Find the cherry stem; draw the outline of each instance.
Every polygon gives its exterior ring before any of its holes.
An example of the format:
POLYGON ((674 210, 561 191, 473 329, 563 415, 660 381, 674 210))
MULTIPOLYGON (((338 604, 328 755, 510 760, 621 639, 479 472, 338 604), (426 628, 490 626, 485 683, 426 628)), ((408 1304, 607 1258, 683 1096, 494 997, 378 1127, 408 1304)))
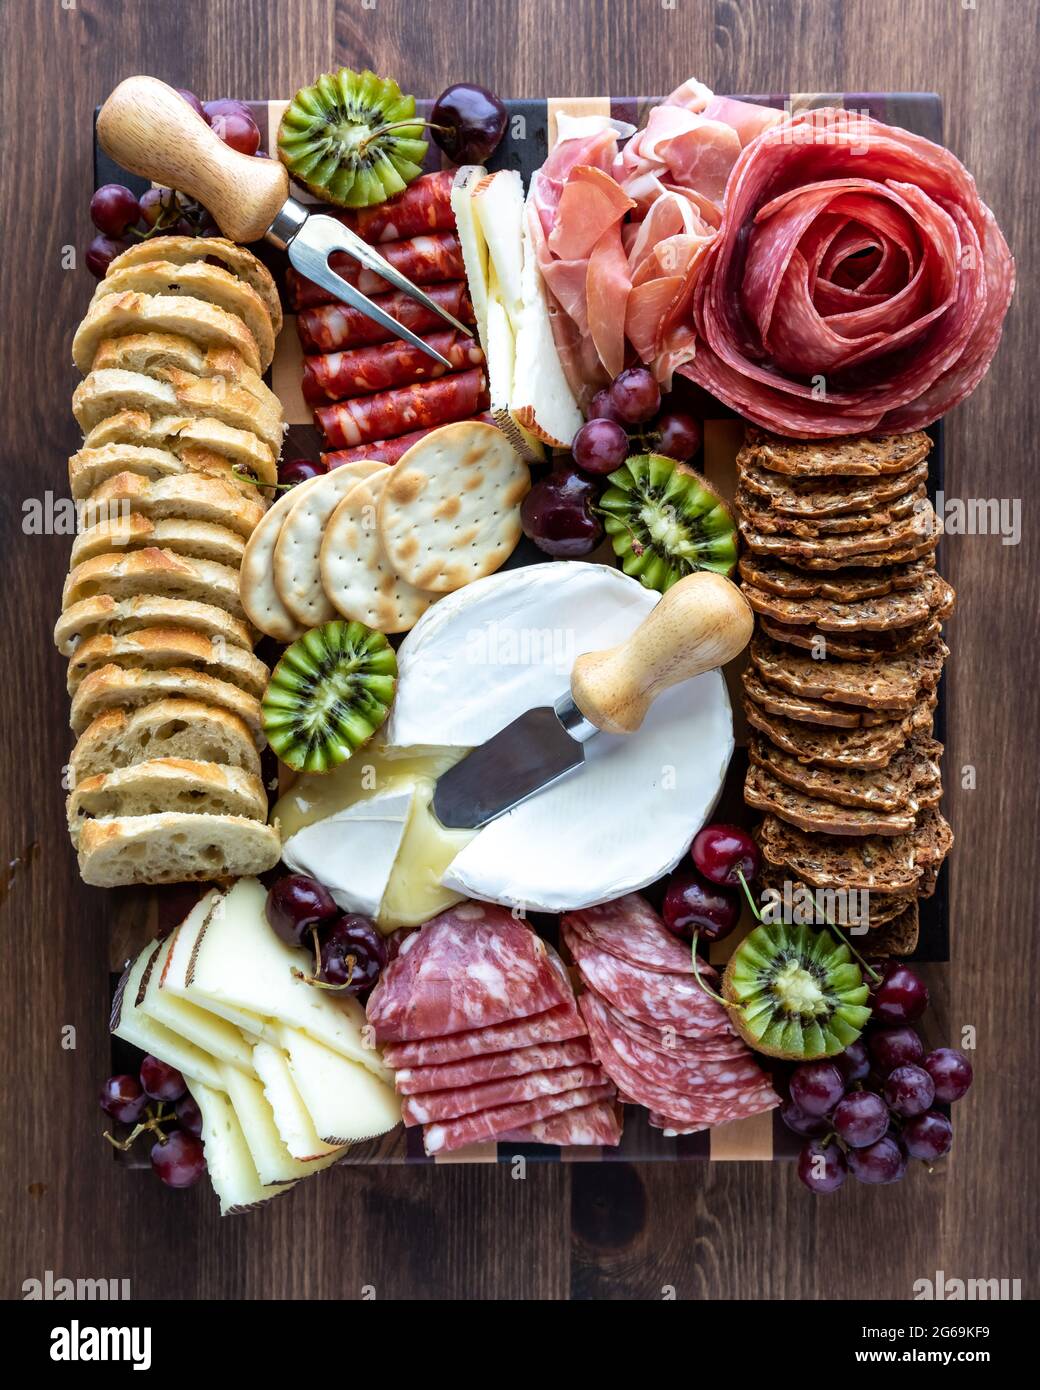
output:
POLYGON ((359 154, 364 154, 370 142, 384 135, 400 129, 415 128, 435 130, 445 134, 454 128, 413 118, 385 124, 374 129, 359 142, 357 149, 359 154))
POLYGON ((734 1009, 739 1009, 739 1005, 732 1004, 715 991, 705 982, 700 973, 697 947, 699 940, 699 933, 694 932, 691 938, 691 954, 692 972, 700 988, 710 997, 714 999, 727 1010, 734 1009))

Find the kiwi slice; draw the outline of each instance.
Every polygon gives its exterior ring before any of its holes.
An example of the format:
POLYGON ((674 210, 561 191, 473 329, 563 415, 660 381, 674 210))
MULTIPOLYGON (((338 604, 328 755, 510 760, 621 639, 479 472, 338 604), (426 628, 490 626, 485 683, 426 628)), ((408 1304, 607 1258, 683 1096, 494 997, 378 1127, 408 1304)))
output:
POLYGON ((640 580, 647 587, 663 592, 689 573, 705 568, 729 577, 734 572, 737 558, 737 534, 734 519, 722 498, 696 471, 661 454, 631 455, 620 469, 609 475, 608 485, 599 502, 606 530, 625 573, 640 580))
POLYGON ((382 203, 419 177, 429 143, 421 137, 424 123, 415 117, 415 98, 402 93, 397 83, 367 70, 360 73, 342 67, 338 72, 322 74, 314 84, 298 91, 284 112, 277 137, 279 155, 291 175, 319 199, 338 206, 356 208, 382 203))
POLYGON ((739 945, 729 961, 723 978, 722 995, 730 1006, 733 1025, 751 1048, 768 1055, 798 1061, 836 1055, 857 1038, 871 1015, 866 1003, 870 991, 848 948, 823 930, 816 931, 803 924, 770 923, 758 926, 739 945))
POLYGON ((271 746, 281 760, 295 771, 324 773, 346 761, 384 722, 395 694, 397 678, 396 656, 386 637, 356 621, 333 621, 310 631, 287 648, 272 673, 262 704, 263 726, 271 746))

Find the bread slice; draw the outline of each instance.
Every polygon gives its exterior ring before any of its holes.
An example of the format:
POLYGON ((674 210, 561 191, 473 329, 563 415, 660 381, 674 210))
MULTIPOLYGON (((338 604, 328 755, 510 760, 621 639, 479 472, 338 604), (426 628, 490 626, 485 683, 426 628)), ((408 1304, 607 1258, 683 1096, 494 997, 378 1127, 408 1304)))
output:
POLYGON ((785 868, 794 876, 813 886, 866 889, 883 893, 902 894, 914 892, 923 874, 941 863, 953 842, 952 830, 936 808, 921 812, 911 833, 892 837, 870 836, 844 838, 806 832, 768 813, 754 834, 768 864, 785 868))
MULTIPOLYGON (((765 681, 753 665, 740 673, 746 699, 758 707, 765 714, 831 730, 866 729, 906 718, 912 711, 906 710, 872 709, 843 704, 835 701, 802 696, 765 681)), ((935 703, 934 692, 924 691, 914 705, 935 703)))
POLYGON ((942 623, 937 617, 910 627, 902 627, 882 632, 825 632, 816 628, 778 623, 760 614, 759 628, 770 640, 813 652, 814 658, 861 662, 869 662, 920 650, 940 637, 942 623))
POLYGON ((745 804, 755 809, 771 813, 788 823, 809 832, 844 837, 871 835, 882 836, 904 835, 912 831, 915 824, 915 811, 909 807, 889 812, 839 804, 803 793, 784 783, 763 767, 752 765, 746 775, 744 787, 745 804))
POLYGON ((173 518, 219 525, 247 540, 266 511, 262 494, 255 488, 251 497, 245 497, 232 483, 220 478, 192 472, 178 477, 153 480, 133 472, 124 472, 105 479, 79 506, 80 525, 92 527, 109 518, 130 513, 155 521, 173 518))
POLYGON ((740 584, 743 592, 753 610, 763 618, 789 626, 811 626, 828 633, 892 631, 925 623, 933 618, 944 621, 954 609, 955 591, 939 574, 932 570, 921 575, 917 583, 907 588, 851 601, 839 601, 818 595, 799 598, 789 598, 747 582, 740 584))
POLYGON ((184 599, 171 599, 159 594, 147 594, 117 601, 105 593, 78 601, 61 614, 55 628, 55 643, 62 655, 71 657, 83 641, 101 634, 117 636, 144 628, 171 627, 190 630, 209 640, 218 640, 250 652, 253 645, 251 632, 247 625, 215 605, 184 599))
POLYGON ((235 715, 248 727, 258 749, 265 746, 260 702, 252 695, 228 682, 191 669, 172 667, 168 669, 138 669, 110 664, 96 669, 84 677, 72 700, 70 725, 79 737, 94 719, 107 710, 118 708, 133 710, 164 698, 185 698, 217 706, 235 715))
POLYGON ((919 554, 936 547, 942 532, 942 526, 928 499, 922 499, 912 513, 869 530, 848 535, 823 535, 804 539, 788 534, 768 534, 757 529, 749 519, 738 512, 738 526, 745 542, 755 553, 775 556, 794 564, 817 565, 822 568, 894 563, 896 557, 910 553, 919 554))
POLYGON ((183 812, 189 814, 229 815, 267 821, 267 797, 260 779, 240 769, 184 759, 168 758, 147 761, 88 778, 76 784, 67 801, 67 813, 71 839, 77 844, 83 824, 100 818, 149 815, 167 812, 183 812))
POLYGON ((194 376, 182 371, 168 370, 163 379, 119 368, 94 368, 78 385, 73 394, 73 413, 85 435, 106 417, 125 409, 143 411, 155 419, 183 415, 217 420, 233 428, 254 433, 276 453, 280 453, 284 435, 282 413, 279 404, 263 405, 246 390, 220 378, 194 376))
POLYGON ((263 494, 252 479, 235 471, 238 465, 226 456, 199 449, 191 449, 188 460, 167 447, 159 447, 119 443, 82 449, 70 457, 68 466, 70 489, 75 500, 82 500, 108 480, 122 473, 133 473, 140 477, 154 481, 170 478, 183 478, 197 472, 205 476, 214 476, 229 484, 243 497, 263 500, 263 494))
POLYGON ((117 601, 148 595, 158 595, 209 604, 221 608, 240 621, 245 618, 240 599, 238 572, 226 565, 198 559, 153 547, 121 554, 111 553, 100 555, 75 567, 67 577, 62 594, 62 613, 86 599, 102 597, 117 601))
POLYGON ((933 705, 924 700, 908 715, 876 725, 849 729, 818 727, 766 711, 753 700, 745 697, 743 704, 748 723, 763 735, 775 749, 791 757, 802 768, 860 769, 864 772, 886 768, 914 734, 931 735, 933 724, 933 705))
POLYGON ((932 446, 929 436, 922 432, 903 435, 872 434, 808 440, 800 440, 776 436, 756 426, 748 425, 745 432, 745 443, 738 455, 738 468, 748 462, 766 470, 801 478, 868 477, 905 472, 927 458, 932 446))
POLYGON ((261 874, 274 867, 281 854, 280 838, 272 826, 245 817, 168 812, 163 814, 98 819, 88 822, 81 830, 78 847, 79 869, 85 884, 107 888, 129 885, 223 880, 261 874))
POLYGON ((230 683, 260 699, 265 692, 270 672, 267 666, 250 652, 238 646, 229 645, 220 638, 209 638, 189 629, 154 627, 118 635, 100 634, 82 641, 68 664, 68 694, 74 694, 85 676, 102 666, 113 665, 125 668, 159 670, 175 667, 199 672, 230 683))
POLYGON ((189 467, 204 471, 203 464, 214 454, 223 456, 234 467, 250 474, 265 486, 277 483, 277 462, 273 450, 251 431, 240 430, 211 418, 194 418, 182 415, 164 416, 154 419, 144 411, 121 410, 104 419, 89 432, 84 441, 84 449, 91 449, 113 444, 128 444, 163 448, 178 454, 189 467))
POLYGON ((817 518, 873 510, 906 495, 927 482, 928 462, 923 460, 903 472, 866 477, 792 477, 765 469, 738 455, 738 476, 741 487, 757 499, 755 507, 794 517, 817 518))
POLYGON ((927 494, 923 485, 883 505, 877 505, 866 511, 831 514, 820 517, 794 516, 758 507, 759 499, 739 485, 735 495, 735 504, 745 522, 756 531, 768 534, 811 540, 833 536, 842 537, 874 531, 913 514, 927 494))
POLYGON ((849 807, 895 812, 908 808, 915 813, 923 806, 937 803, 941 794, 940 760, 943 752, 943 744, 920 735, 906 743, 883 770, 869 771, 806 766, 795 757, 775 747, 759 736, 751 736, 748 745, 748 755, 753 765, 768 772, 774 779, 806 795, 849 807))
POLYGON ((248 366, 256 372, 262 371, 260 351, 251 331, 237 315, 198 298, 129 292, 106 294, 91 304, 73 339, 73 361, 83 376, 89 371, 102 341, 127 334, 159 332, 184 336, 202 347, 230 348, 239 353, 248 366))
POLYGON ((273 358, 275 334, 270 314, 263 301, 252 287, 224 268, 199 260, 177 265, 171 262, 154 258, 139 264, 127 264, 117 269, 110 267, 95 291, 92 304, 114 295, 138 293, 164 298, 184 297, 203 302, 237 316, 250 331, 259 349, 261 371, 266 370, 273 358))
POLYGON ((215 346, 204 348, 179 334, 157 333, 134 334, 103 340, 99 345, 90 370, 123 370, 142 374, 162 381, 171 380, 171 372, 182 372, 203 378, 220 378, 246 391, 263 405, 280 406, 279 399, 258 373, 246 364, 240 353, 230 348, 215 346))
POLYGON ((254 778, 261 778, 261 761, 246 724, 224 709, 192 699, 161 699, 134 710, 108 709, 93 720, 77 741, 71 756, 71 780, 74 787, 93 777, 155 759, 185 759, 240 769, 254 778))
POLYGON ((839 603, 848 603, 877 597, 915 587, 928 573, 934 573, 934 560, 931 556, 906 564, 874 568, 846 568, 837 573, 811 573, 791 567, 776 559, 745 552, 738 561, 741 579, 751 585, 792 601, 821 598, 839 603))
POLYGON ((113 260, 109 267, 110 273, 158 259, 175 264, 186 264, 191 262, 217 260, 230 272, 248 284, 260 297, 268 311, 276 335, 281 331, 283 324, 282 308, 276 284, 269 270, 252 252, 223 237, 200 238, 183 236, 167 236, 136 243, 113 260))
POLYGON ((874 709, 907 712, 915 705, 922 691, 934 689, 940 678, 948 650, 941 641, 935 640, 920 651, 900 656, 888 656, 868 663, 812 659, 757 634, 748 648, 752 663, 765 681, 793 694, 812 699, 874 709))
POLYGON ((74 567, 102 554, 154 547, 178 554, 222 564, 237 570, 240 566, 246 545, 242 536, 222 525, 172 516, 153 521, 134 512, 121 519, 101 522, 79 533, 74 541, 70 556, 70 566, 74 567))

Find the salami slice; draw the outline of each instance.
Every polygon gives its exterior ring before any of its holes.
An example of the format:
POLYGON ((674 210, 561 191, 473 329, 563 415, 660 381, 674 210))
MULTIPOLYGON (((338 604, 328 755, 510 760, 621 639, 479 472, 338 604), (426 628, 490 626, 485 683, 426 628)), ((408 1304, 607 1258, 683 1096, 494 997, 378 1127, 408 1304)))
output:
POLYGON ((315 422, 324 433, 331 449, 345 449, 424 428, 429 428, 466 419, 487 408, 489 403, 484 372, 479 367, 422 383, 361 397, 320 408, 315 411, 315 422))
MULTIPOLYGON (((450 369, 402 339, 384 344, 357 348, 342 352, 305 357, 302 390, 305 400, 313 407, 442 376, 450 369)), ((484 355, 477 341, 473 337, 451 330, 428 335, 425 341, 451 363, 451 371, 483 365, 484 355)))
POLYGON ((690 948, 669 932, 647 901, 637 893, 631 893, 619 899, 594 907, 565 915, 564 920, 570 929, 591 945, 650 971, 667 973, 688 974, 691 968, 690 948))
POLYGON ((671 1026, 659 1027, 644 1023, 618 1011, 613 1006, 602 1000, 612 1023, 644 1046, 663 1052, 667 1056, 679 1057, 685 1061, 734 1059, 744 1056, 748 1050, 743 1041, 734 1033, 719 1033, 690 1038, 680 1034, 671 1026))
POLYGON ((398 956, 389 964, 368 999, 367 1016, 379 1043, 438 1037, 527 1017, 567 1002, 569 989, 552 964, 544 943, 527 924, 502 907, 469 901, 443 912, 406 939, 398 956))
POLYGON ((491 1140, 504 1133, 512 1133, 534 1122, 565 1111, 581 1108, 614 1097, 614 1087, 608 1083, 545 1096, 519 1104, 503 1106, 427 1126, 424 1131, 425 1152, 430 1156, 459 1149, 471 1144, 491 1140))
MULTIPOLYGON (((358 310, 341 303, 335 303, 301 311, 296 318, 297 331, 304 353, 327 353, 393 340, 393 333, 358 310)), ((436 313, 401 293, 395 292, 371 296, 372 302, 389 314, 400 324, 418 333, 444 328, 444 322, 436 313)), ((474 323, 474 313, 465 282, 461 279, 450 283, 430 285, 424 289, 430 299, 464 323, 474 323)))
POLYGON ((529 1073, 522 1076, 504 1078, 480 1084, 408 1096, 402 1102, 402 1118, 406 1126, 453 1119, 482 1110, 523 1103, 537 1098, 603 1083, 608 1079, 598 1063, 588 1063, 581 1066, 529 1073))
MULTIPOLYGON (((390 265, 414 284, 425 286, 464 278, 465 272, 459 239, 453 231, 441 231, 380 245, 379 252, 390 265)), ((334 252, 329 259, 330 266, 342 279, 368 296, 389 293, 392 288, 389 282, 376 272, 365 267, 346 252, 334 252)), ((286 273, 286 284, 291 308, 296 311, 339 302, 336 296, 290 267, 286 273)))
POLYGON ((333 213, 334 217, 371 244, 400 240, 442 230, 454 230, 456 224, 450 201, 455 170, 443 170, 421 176, 400 193, 383 203, 369 208, 333 213))
POLYGON ((537 1044, 542 1045, 585 1036, 587 1031, 573 998, 540 1014, 506 1023, 460 1032, 447 1037, 439 1037, 388 1044, 382 1052, 387 1065, 396 1068, 435 1066, 491 1054, 503 1053, 537 1044))
MULTIPOLYGON (((390 439, 376 441, 349 449, 323 452, 321 457, 327 468, 331 469, 347 463, 364 459, 391 464, 396 463, 412 445, 432 432, 435 427, 415 431, 390 439)), ((495 419, 488 411, 471 418, 482 423, 496 424, 495 419)))
POLYGON ((515 1077, 529 1073, 579 1065, 595 1059, 587 1036, 556 1043, 538 1044, 439 1065, 402 1068, 396 1072, 395 1085, 399 1094, 410 1095, 470 1086, 502 1078, 515 1077))
POLYGON ((612 1102, 603 1101, 535 1121, 524 1127, 499 1136, 499 1142, 534 1143, 556 1144, 562 1147, 591 1146, 616 1147, 620 1142, 622 1129, 617 1106, 612 1102))
POLYGON ((693 975, 664 974, 642 969, 590 945, 569 928, 564 918, 561 928, 563 939, 574 958, 587 985, 620 1011, 651 1025, 672 1027, 681 1035, 697 1037, 707 1034, 723 1034, 731 1032, 726 1010, 701 988, 693 975))

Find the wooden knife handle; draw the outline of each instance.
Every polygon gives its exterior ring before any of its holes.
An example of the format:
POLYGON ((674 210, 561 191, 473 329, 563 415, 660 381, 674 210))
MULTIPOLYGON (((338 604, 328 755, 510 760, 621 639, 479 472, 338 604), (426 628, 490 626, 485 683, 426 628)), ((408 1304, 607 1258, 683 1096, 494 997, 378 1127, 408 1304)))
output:
POLYGON ((122 168, 196 198, 208 209, 226 236, 239 243, 261 239, 289 195, 288 172, 278 159, 255 158, 230 149, 174 89, 150 76, 132 76, 118 85, 101 108, 96 126, 100 145, 122 168))
POLYGON ((634 633, 616 648, 581 655, 574 664, 571 681, 571 695, 584 716, 604 732, 619 734, 637 731, 659 692, 728 662, 747 645, 753 630, 753 613, 739 589, 729 580, 711 571, 700 571, 685 577, 670 588, 634 633))

